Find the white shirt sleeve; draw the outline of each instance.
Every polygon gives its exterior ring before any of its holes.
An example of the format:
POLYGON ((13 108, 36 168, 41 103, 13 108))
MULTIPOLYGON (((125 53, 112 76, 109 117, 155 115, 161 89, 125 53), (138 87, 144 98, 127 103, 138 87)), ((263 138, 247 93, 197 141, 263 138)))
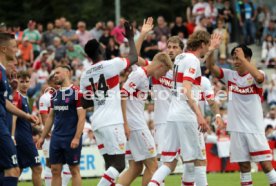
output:
POLYGON ((115 73, 119 73, 118 74, 122 71, 126 69, 130 66, 130 62, 129 59, 125 58, 121 58, 117 57, 112 59, 111 58, 110 63, 114 64, 113 65, 113 69, 117 72, 115 73))
POLYGON ((186 80, 193 82, 194 82, 197 76, 198 72, 197 73, 198 67, 197 68, 198 63, 196 62, 191 61, 190 63, 186 63, 183 74, 183 81, 186 80))
POLYGON ((39 102, 39 110, 40 114, 47 113, 48 113, 48 112, 50 105, 50 100, 48 100, 46 94, 44 94, 40 97, 39 102))
POLYGON ((228 69, 222 68, 220 68, 220 76, 218 78, 224 82, 226 84, 227 84, 230 76, 233 71, 228 69))

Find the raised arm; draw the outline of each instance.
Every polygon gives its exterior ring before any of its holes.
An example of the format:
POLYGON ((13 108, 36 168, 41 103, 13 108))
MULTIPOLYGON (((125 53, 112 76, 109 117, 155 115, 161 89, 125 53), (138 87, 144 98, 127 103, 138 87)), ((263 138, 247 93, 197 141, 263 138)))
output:
POLYGON ((130 49, 128 58, 130 62, 131 65, 136 64, 138 60, 138 56, 137 51, 135 46, 134 37, 134 32, 132 27, 129 23, 129 22, 126 21, 124 24, 125 29, 125 33, 124 36, 128 39, 129 43, 129 45, 130 49))

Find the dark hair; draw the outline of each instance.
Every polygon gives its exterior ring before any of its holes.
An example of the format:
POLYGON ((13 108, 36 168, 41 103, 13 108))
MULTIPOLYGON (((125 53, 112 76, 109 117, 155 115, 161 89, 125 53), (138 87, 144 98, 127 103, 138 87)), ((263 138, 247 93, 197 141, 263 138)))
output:
POLYGON ((17 79, 25 79, 29 78, 30 80, 31 77, 28 71, 21 71, 17 73, 17 79))
POLYGON ((240 48, 242 49, 246 58, 250 58, 251 60, 252 54, 252 50, 244 44, 239 44, 239 45, 233 48, 231 52, 231 55, 232 57, 235 53, 235 49, 240 48))
POLYGON ((172 36, 167 40, 167 44, 171 42, 171 43, 175 43, 179 44, 179 46, 183 51, 184 47, 184 44, 181 39, 177 36, 172 36))
POLYGON ((95 39, 91 39, 93 40, 89 40, 86 44, 84 48, 85 52, 89 58, 91 58, 93 61, 97 59, 97 57, 101 54, 100 49, 100 43, 95 39))
POLYGON ((3 32, 0 32, 0 45, 6 44, 6 42, 8 42, 10 40, 15 38, 14 35, 14 34, 7 33, 3 32))
POLYGON ((266 132, 268 129, 273 129, 273 126, 270 124, 268 124, 265 129, 266 132))

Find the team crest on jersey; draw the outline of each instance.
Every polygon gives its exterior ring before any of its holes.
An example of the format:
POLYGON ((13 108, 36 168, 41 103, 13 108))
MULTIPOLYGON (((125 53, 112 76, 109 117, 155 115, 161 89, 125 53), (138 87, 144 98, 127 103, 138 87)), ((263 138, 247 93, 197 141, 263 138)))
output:
POLYGON ((123 143, 119 144, 119 149, 123 151, 124 149, 125 151, 125 145, 126 144, 123 143))
POLYGON ((44 104, 41 102, 40 105, 40 107, 43 107, 44 104))
POLYGON ((129 85, 129 87, 135 89, 136 88, 136 84, 132 82, 130 82, 129 85))
POLYGON ((249 77, 248 79, 247 77, 247 83, 249 84, 253 84, 253 77, 249 77))
POLYGON ((69 103, 70 99, 68 98, 66 98, 65 101, 65 103, 69 103))
POLYGON ((202 149, 202 155, 205 156, 206 156, 206 150, 204 149, 202 149))
POLYGON ((154 147, 149 148, 148 150, 150 154, 154 154, 155 152, 155 151, 154 147))
POLYGON ((195 74, 195 69, 193 68, 189 68, 189 73, 194 74, 195 74))

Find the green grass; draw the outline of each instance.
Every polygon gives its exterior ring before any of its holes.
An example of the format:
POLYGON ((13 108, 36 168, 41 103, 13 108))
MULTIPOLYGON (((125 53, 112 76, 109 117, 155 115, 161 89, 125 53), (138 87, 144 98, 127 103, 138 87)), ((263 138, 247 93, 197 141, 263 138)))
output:
MULTIPOLYGON (((208 185, 211 186, 239 186, 240 184, 239 173, 226 173, 222 174, 218 173, 209 173, 208 176, 208 185)), ((268 185, 268 183, 265 175, 261 172, 257 173, 252 173, 253 179, 253 184, 256 186, 264 186, 268 185)), ((171 175, 173 176, 169 176, 166 180, 166 186, 181 186, 181 181, 180 179, 181 175, 171 175)), ((81 186, 96 186, 99 180, 100 179, 83 179, 83 185, 81 186)), ((141 177, 138 177, 140 178, 136 179, 132 186, 141 186, 141 177)), ((31 182, 22 182, 17 185, 21 186, 32 186, 31 182)))

